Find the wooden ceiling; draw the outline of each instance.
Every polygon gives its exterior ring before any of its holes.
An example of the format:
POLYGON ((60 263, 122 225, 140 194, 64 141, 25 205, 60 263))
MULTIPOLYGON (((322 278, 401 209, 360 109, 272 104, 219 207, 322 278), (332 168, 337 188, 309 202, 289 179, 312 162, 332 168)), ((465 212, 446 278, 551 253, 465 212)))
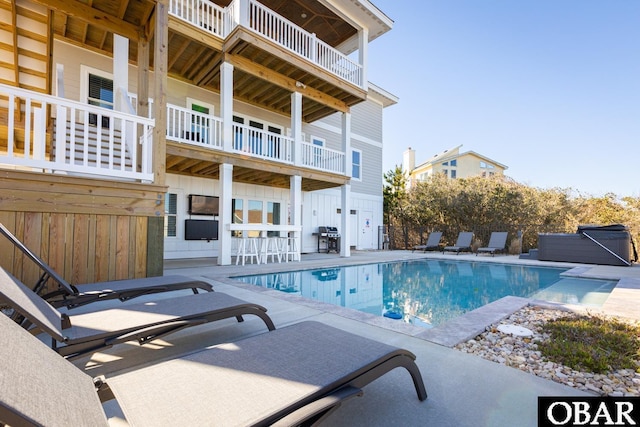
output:
MULTIPOLYGON (((234 65, 234 98, 285 115, 290 115, 290 96, 294 89, 303 93, 303 121, 312 122, 338 111, 347 111, 349 107, 364 100, 366 93, 361 89, 295 56, 267 40, 256 40, 255 34, 241 29, 236 36, 225 42, 194 27, 185 32, 184 25, 170 25, 169 36, 168 71, 170 76, 213 91, 220 91, 219 70, 222 60, 231 61, 234 65), (233 57, 240 60, 233 62, 233 57)), ((53 9, 53 28, 56 36, 72 43, 103 53, 113 54, 113 28, 132 41, 129 45, 129 58, 134 64, 137 59, 137 40, 143 36, 151 39, 155 2, 151 0, 33 0, 53 9)), ((336 46, 355 35, 357 30, 317 1, 287 0, 264 0, 260 2, 330 45, 336 46)), ((231 2, 226 0, 215 0, 216 5, 226 6, 231 2)), ((172 17, 170 22, 178 21, 172 17)))
POLYGON ((312 191, 336 187, 348 183, 349 179, 343 175, 340 175, 294 167, 290 165, 276 163, 232 153, 221 152, 167 141, 166 171, 171 173, 215 179, 219 179, 219 167, 221 163, 233 164, 233 181, 237 182, 281 188, 286 189, 290 188, 290 176, 297 175, 302 177, 301 186, 303 191, 312 191))
MULTIPOLYGON (((303 121, 312 122, 339 111, 346 112, 351 106, 364 100, 366 92, 280 47, 274 43, 240 27, 224 40, 170 17, 167 71, 169 76, 216 92, 220 90, 220 65, 224 60, 234 65, 234 98, 288 116, 291 112, 291 95, 295 90, 303 95, 303 121)), ((31 0, 50 9, 52 13, 52 26, 55 37, 103 54, 111 55, 113 51, 113 33, 117 32, 129 39, 129 57, 132 64, 137 61, 139 39, 150 40, 150 56, 154 51, 153 44, 155 0, 31 0)), ((233 157, 226 159, 219 155, 209 158, 190 157, 193 153, 185 155, 170 152, 171 143, 167 145, 167 171, 218 178, 218 164, 229 160, 234 166, 234 180, 264 185, 288 188, 290 175, 303 175, 303 190, 308 191, 341 185, 346 181, 345 176, 307 171, 286 166, 277 166, 273 171, 255 161, 244 164, 233 157)), ((313 0, 261 0, 262 4, 298 25, 330 45, 336 46, 356 35, 356 29, 318 2, 313 0)), ((217 5, 227 6, 231 0, 214 0, 217 5)), ((153 65, 153 56, 148 62, 153 65)))

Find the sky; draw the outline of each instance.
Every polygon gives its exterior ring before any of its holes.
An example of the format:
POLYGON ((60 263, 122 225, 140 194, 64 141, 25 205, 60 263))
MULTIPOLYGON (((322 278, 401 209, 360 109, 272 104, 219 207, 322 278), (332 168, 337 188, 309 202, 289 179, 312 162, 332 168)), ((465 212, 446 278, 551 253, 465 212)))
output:
POLYGON ((373 4, 394 21, 393 29, 369 44, 368 80, 399 98, 399 103, 384 110, 384 136, 383 172, 387 172, 402 164, 402 154, 409 146, 416 151, 416 165, 438 153, 462 144, 461 152, 474 151, 507 166, 506 175, 523 184, 538 188, 572 189, 576 195, 599 197, 607 193, 640 198, 640 0, 372 0, 373 4))

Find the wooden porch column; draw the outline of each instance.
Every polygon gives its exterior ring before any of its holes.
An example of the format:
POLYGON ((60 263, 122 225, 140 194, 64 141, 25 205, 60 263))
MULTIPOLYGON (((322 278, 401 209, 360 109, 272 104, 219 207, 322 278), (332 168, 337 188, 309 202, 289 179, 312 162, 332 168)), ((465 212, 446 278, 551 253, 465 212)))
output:
POLYGON ((158 185, 165 185, 166 179, 166 129, 167 125, 166 116, 167 69, 168 59, 168 0, 157 0, 156 6, 154 36, 154 93, 153 116, 155 120, 154 135, 153 139, 154 143, 153 157, 154 183, 158 185))
POLYGON ((138 41, 137 62, 138 68, 137 81, 138 79, 137 92, 138 96, 137 103, 137 112, 139 116, 145 117, 149 117, 149 57, 150 48, 148 40, 143 37, 138 41))
POLYGON ((231 265, 231 248, 232 244, 231 233, 229 228, 232 222, 233 174, 233 165, 229 164, 221 164, 219 171, 219 188, 220 199, 218 240, 219 246, 219 250, 217 260, 217 265, 231 265))

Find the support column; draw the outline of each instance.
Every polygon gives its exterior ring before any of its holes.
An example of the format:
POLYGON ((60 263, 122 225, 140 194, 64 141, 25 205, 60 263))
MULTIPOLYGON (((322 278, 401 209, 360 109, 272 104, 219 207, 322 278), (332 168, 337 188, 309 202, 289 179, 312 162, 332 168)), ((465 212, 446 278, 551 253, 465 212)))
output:
POLYGON ((367 28, 363 28, 359 31, 358 36, 359 62, 362 68, 361 67, 362 77, 361 75, 362 80, 361 84, 363 89, 368 90, 368 78, 367 74, 368 54, 368 35, 369 33, 367 28))
POLYGON ((231 152, 233 148, 233 73, 234 69, 233 65, 227 62, 223 62, 220 67, 220 116, 222 120, 222 147, 225 152, 231 152))
POLYGON ((168 0, 156 0, 156 6, 154 36, 154 91, 153 116, 155 120, 155 124, 153 136, 153 161, 154 183, 158 185, 165 185, 166 179, 166 139, 167 117, 166 105, 168 54, 168 0))
POLYGON ((138 73, 137 77, 138 83, 137 93, 138 97, 137 102, 137 115, 144 117, 149 117, 149 78, 150 74, 149 59, 150 46, 149 41, 145 38, 141 38, 138 43, 137 66, 138 73))
POLYGON ((128 93, 128 63, 129 43, 128 39, 117 34, 113 34, 113 78, 114 110, 123 112, 132 113, 126 109, 126 102, 124 98, 128 93))
POLYGON ((294 165, 301 165, 302 161, 302 150, 301 146, 302 138, 302 94, 298 92, 293 92, 291 95, 291 136, 294 142, 293 153, 293 159, 294 165))
MULTIPOLYGON (((351 198, 350 183, 341 186, 341 222, 340 231, 341 235, 340 244, 340 253, 342 257, 350 257, 350 236, 351 232, 350 227, 351 198)), ((351 178, 352 174, 351 134, 351 114, 347 112, 342 114, 342 150, 345 154, 345 162, 344 167, 346 176, 351 178)))
MULTIPOLYGON (((298 175, 290 176, 290 217, 291 225, 302 226, 302 193, 301 184, 302 178, 298 175)), ((293 236, 296 240, 296 246, 299 252, 302 248, 302 231, 298 232, 294 232, 293 236)))
POLYGON ((231 251, 232 243, 230 227, 232 221, 233 175, 233 165, 229 164, 221 164, 219 171, 219 191, 220 197, 218 233, 219 239, 219 250, 217 260, 217 265, 231 265, 231 251))
POLYGON ((351 188, 350 184, 344 184, 341 188, 341 197, 342 201, 341 206, 341 220, 340 231, 341 235, 340 242, 340 253, 341 257, 351 257, 350 248, 350 217, 351 205, 350 201, 351 197, 351 188))

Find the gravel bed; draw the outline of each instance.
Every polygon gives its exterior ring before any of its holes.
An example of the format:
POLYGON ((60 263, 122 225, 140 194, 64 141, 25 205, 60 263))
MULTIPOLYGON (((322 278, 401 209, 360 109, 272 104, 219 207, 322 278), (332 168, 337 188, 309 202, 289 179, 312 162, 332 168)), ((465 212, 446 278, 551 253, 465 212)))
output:
POLYGON ((602 374, 576 371, 566 366, 546 360, 537 349, 537 342, 546 340, 550 337, 541 331, 542 325, 547 321, 571 315, 571 312, 530 306, 518 311, 496 324, 487 327, 485 332, 472 339, 453 347, 460 351, 476 355, 492 361, 519 369, 532 374, 564 384, 571 387, 605 396, 640 396, 640 374, 631 369, 623 369, 602 374), (507 327, 525 328, 533 332, 532 336, 527 337, 516 334, 501 332, 498 328, 502 329, 501 325, 514 325, 507 327))

